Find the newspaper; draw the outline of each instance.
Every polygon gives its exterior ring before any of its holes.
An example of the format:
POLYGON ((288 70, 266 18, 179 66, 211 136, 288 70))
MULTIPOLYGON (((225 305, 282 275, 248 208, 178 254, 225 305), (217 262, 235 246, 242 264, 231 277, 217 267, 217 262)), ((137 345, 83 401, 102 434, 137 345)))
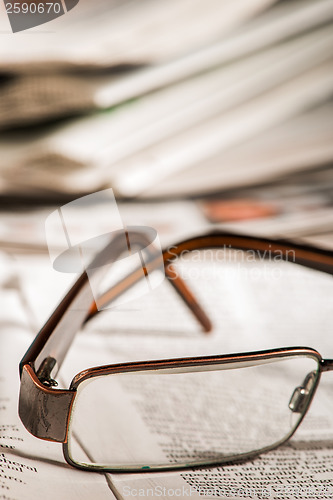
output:
POLYGON ((52 21, 45 37, 45 25, 34 28, 32 37, 23 32, 13 35, 8 31, 9 25, 5 12, 5 5, 1 2, 1 30, 7 30, 8 34, 2 33, 3 42, 0 47, 0 68, 3 72, 38 71, 46 72, 66 68, 99 68, 129 64, 139 64, 167 60, 200 48, 220 38, 222 33, 229 32, 273 3, 273 0, 251 0, 242 5, 231 0, 171 0, 167 3, 145 0, 137 4, 128 0, 98 1, 93 4, 87 0, 80 0, 77 6, 64 16, 52 21), (28 43, 27 52, 22 52, 22 39, 28 43), (171 26, 173 35, 169 38, 171 26), (39 43, 42 35, 43 43, 39 43))
POLYGON ((292 184, 292 176, 316 169, 328 165, 332 162, 332 105, 330 100, 315 109, 309 110, 270 129, 262 134, 202 162, 198 162, 190 168, 178 172, 151 188, 144 191, 141 197, 154 198, 171 193, 175 196, 194 195, 199 197, 221 189, 226 191, 239 188, 241 183, 243 187, 286 179, 289 175, 292 184))
MULTIPOLYGON (((0 478, 5 498, 59 498, 89 498, 93 495, 99 498, 170 498, 176 496, 183 498, 268 498, 332 498, 332 443, 333 435, 331 394, 332 378, 329 373, 324 376, 308 416, 291 442, 281 448, 245 463, 174 472, 135 474, 94 474, 76 470, 64 464, 59 445, 38 440, 27 433, 17 415, 18 373, 18 361, 33 338, 33 333, 18 291, 19 286, 35 320, 35 329, 42 324, 52 305, 69 285, 71 277, 57 273, 51 267, 47 258, 22 256, 18 267, 12 265, 8 258, 1 257, 2 269, 6 269, 7 278, 2 281, 1 299, 4 306, 1 313, 1 323, 7 327, 1 336, 1 390, 0 478), (19 280, 12 279, 20 268, 19 280), (51 289, 46 286, 51 281, 53 285, 51 289)), ((330 276, 308 276, 297 271, 293 279, 298 297, 292 316, 303 327, 291 330, 286 321, 273 327, 270 318, 278 313, 277 309, 267 310, 266 294, 272 292, 271 281, 266 281, 266 292, 259 295, 258 309, 263 310, 259 300, 265 300, 265 315, 256 315, 256 309, 247 308, 239 315, 239 305, 248 303, 250 290, 243 289, 243 294, 235 294, 234 278, 231 274, 223 286, 228 294, 229 321, 233 326, 233 335, 229 335, 226 322, 221 330, 214 330, 210 337, 204 336, 193 325, 188 329, 177 297, 171 294, 167 283, 163 283, 155 296, 146 296, 141 304, 148 308, 146 319, 150 324, 150 330, 144 329, 144 325, 131 320, 138 310, 125 308, 108 312, 114 323, 102 316, 84 332, 78 334, 61 371, 61 385, 66 386, 76 372, 89 366, 142 359, 234 352, 304 343, 317 347, 327 358, 333 354, 329 339, 330 295, 333 291, 330 276), (308 287, 304 285, 311 277, 311 300, 316 299, 305 315, 312 320, 304 323, 304 302, 309 298, 308 287), (170 306, 175 313, 170 323, 170 306), (325 307, 326 315, 316 314, 325 307), (240 321, 233 323, 234 313, 240 321), (256 335, 251 335, 250 323, 256 335)), ((141 416, 144 420, 152 397, 139 386, 139 392, 132 401, 131 391, 123 393, 124 401, 138 411, 137 403, 139 394, 141 416)), ((282 308, 290 305, 285 293, 285 287, 293 275, 288 274, 275 282, 274 292, 282 308)), ((219 315, 226 313, 215 308, 219 306, 210 301, 210 305, 219 315)))
POLYGON ((216 69, 148 95, 109 112, 76 120, 71 123, 40 132, 4 134, 0 143, 3 190, 15 194, 24 192, 65 193, 80 193, 110 185, 122 196, 166 196, 172 194, 193 194, 198 189, 202 191, 228 187, 306 167, 310 163, 315 166, 331 159, 330 115, 325 109, 302 115, 307 109, 319 106, 332 96, 331 54, 332 32, 329 25, 301 37, 267 49, 246 59, 216 69), (288 141, 288 126, 294 136, 295 124, 305 135, 299 135, 298 144, 287 149, 280 146, 288 141), (267 130, 274 128, 269 141, 276 150, 275 165, 267 167, 266 144, 270 134, 267 130), (242 148, 246 159, 254 137, 258 137, 259 151, 252 151, 254 164, 242 166, 242 148), (212 172, 203 179, 198 174, 203 163, 212 172), (311 145, 306 134, 318 137, 318 143, 311 145), (292 118, 300 114, 300 119, 295 122, 292 118))
MULTIPOLYGON (((128 100, 216 67, 250 55, 264 48, 302 34, 326 23, 332 16, 331 3, 325 0, 314 3, 308 1, 300 3, 295 1, 275 6, 257 17, 252 15, 249 20, 241 20, 242 26, 213 43, 165 62, 158 61, 152 65, 136 66, 128 69, 114 68, 102 73, 90 70, 83 73, 56 71, 54 67, 48 72, 43 71, 44 66, 38 69, 38 73, 30 72, 30 68, 19 69, 18 73, 8 78, 1 84, 0 105, 0 127, 20 126, 92 109, 108 108, 128 100), (26 94, 31 99, 25 99, 26 94)), ((98 7, 102 2, 93 4, 98 7)))

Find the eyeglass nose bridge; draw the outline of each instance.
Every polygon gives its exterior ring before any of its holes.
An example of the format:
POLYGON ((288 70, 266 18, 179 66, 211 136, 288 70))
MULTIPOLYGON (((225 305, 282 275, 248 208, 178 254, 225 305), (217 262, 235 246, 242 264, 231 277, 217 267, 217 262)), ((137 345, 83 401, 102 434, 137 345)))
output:
POLYGON ((290 410, 295 413, 303 413, 307 406, 312 394, 316 379, 316 372, 312 371, 305 378, 302 385, 295 388, 291 397, 288 405, 290 410))

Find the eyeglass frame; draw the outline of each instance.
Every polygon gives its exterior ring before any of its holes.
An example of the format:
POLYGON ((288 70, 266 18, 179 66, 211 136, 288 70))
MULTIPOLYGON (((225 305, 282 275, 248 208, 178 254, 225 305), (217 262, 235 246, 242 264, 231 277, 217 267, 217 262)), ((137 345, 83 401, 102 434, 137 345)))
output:
MULTIPOLYGON (((114 469, 96 465, 82 466, 72 461, 68 448, 68 432, 73 405, 79 384, 90 378, 103 375, 128 372, 188 368, 226 364, 236 362, 240 364, 302 355, 314 358, 318 363, 318 375, 302 417, 294 429, 281 441, 258 451, 237 455, 236 459, 249 458, 275 448, 290 439, 307 413, 323 372, 333 370, 333 359, 323 359, 316 349, 299 346, 224 355, 180 358, 112 364, 90 368, 75 375, 68 389, 53 389, 58 384, 51 376, 55 369, 59 369, 77 331, 98 312, 90 287, 87 273, 83 272, 42 328, 20 362, 20 376, 19 415, 23 424, 30 433, 38 438, 63 444, 63 452, 65 460, 74 467, 86 470, 102 471, 133 472, 132 468, 114 469), (80 297, 85 304, 90 303, 89 308, 78 308, 77 302, 80 297), (68 332, 68 325, 72 331, 68 332)), ((278 255, 285 261, 292 252, 294 263, 333 275, 333 255, 331 251, 294 243, 287 240, 274 240, 231 233, 213 232, 204 235, 190 238, 164 250, 162 256, 167 279, 171 277, 173 261, 185 251, 226 247, 246 251, 255 251, 259 256, 266 257, 268 249, 271 256, 278 255)), ((211 322, 181 278, 169 280, 207 333, 211 329, 211 322)), ((119 243, 122 238, 115 237, 96 258, 92 267, 105 261, 106 255, 111 254, 113 259, 117 258, 123 249, 119 243)), ((125 291, 139 279, 133 272, 115 286, 110 295, 105 294, 107 303, 125 291)), ((146 238, 135 228, 126 228, 126 242, 133 241, 133 234, 141 243, 146 238)), ((150 468, 149 471, 158 470, 173 470, 185 466, 173 465, 150 468)), ((153 270, 157 260, 153 256, 145 271, 153 270)), ((232 461, 232 457, 228 457, 228 462, 232 461)), ((221 459, 213 463, 222 463, 221 459)))

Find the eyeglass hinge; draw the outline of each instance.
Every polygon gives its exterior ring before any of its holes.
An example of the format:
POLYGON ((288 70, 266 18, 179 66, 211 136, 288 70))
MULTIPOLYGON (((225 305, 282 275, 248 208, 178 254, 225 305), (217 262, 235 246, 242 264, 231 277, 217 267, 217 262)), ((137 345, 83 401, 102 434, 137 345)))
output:
POLYGON ((52 357, 48 357, 43 360, 37 372, 37 376, 40 382, 44 385, 48 387, 54 387, 58 386, 58 382, 51 377, 52 370, 53 370, 56 364, 56 360, 52 357))
POLYGON ((321 370, 324 371, 329 371, 333 370, 333 359, 322 359, 321 364, 321 370))
POLYGON ((39 379, 31 366, 27 364, 23 366, 22 372, 19 402, 19 415, 26 428, 30 433, 39 438, 59 442, 65 442, 67 435, 69 417, 71 409, 75 396, 75 391, 49 388, 44 385, 39 379))

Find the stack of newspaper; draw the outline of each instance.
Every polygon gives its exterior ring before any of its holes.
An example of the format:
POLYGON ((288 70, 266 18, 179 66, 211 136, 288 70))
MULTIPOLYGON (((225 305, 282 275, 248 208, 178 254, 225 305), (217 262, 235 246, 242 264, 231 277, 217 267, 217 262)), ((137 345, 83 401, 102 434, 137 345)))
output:
POLYGON ((333 157, 333 30, 333 0, 293 0, 289 1, 257 0, 238 2, 231 0, 171 0, 167 2, 118 0, 80 1, 76 8, 46 25, 21 33, 9 33, 9 23, 2 5, 0 57, 0 71, 3 76, 0 86, 0 190, 5 195, 50 197, 73 196, 111 186, 119 198, 154 198, 198 195, 252 185, 330 164, 333 157))

